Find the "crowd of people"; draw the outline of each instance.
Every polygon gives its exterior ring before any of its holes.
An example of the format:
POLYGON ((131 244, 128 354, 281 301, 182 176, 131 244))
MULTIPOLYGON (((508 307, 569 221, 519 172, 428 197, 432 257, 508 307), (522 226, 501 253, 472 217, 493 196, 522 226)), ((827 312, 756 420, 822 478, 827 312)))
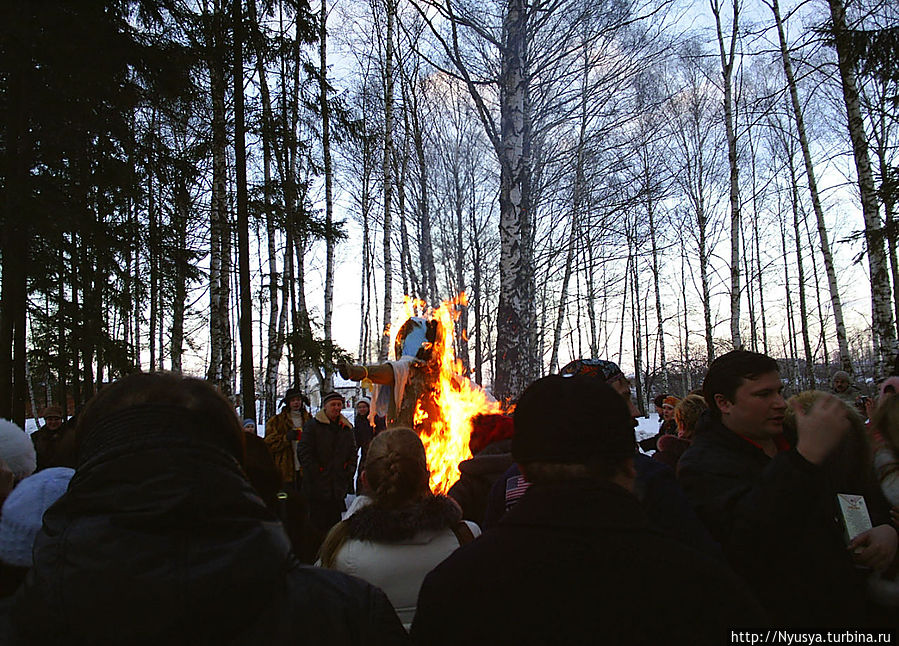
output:
POLYGON ((102 388, 72 423, 57 405, 44 410, 45 425, 30 437, 10 421, 0 420, 0 644, 318 643, 337 644, 582 644, 728 643, 736 630, 774 628, 894 630, 899 622, 899 376, 884 380, 876 397, 864 398, 845 372, 835 373, 832 392, 808 391, 786 400, 777 362, 768 356, 739 349, 713 361, 699 391, 655 397, 660 432, 638 444, 630 382, 613 361, 580 359, 526 387, 510 416, 485 415, 474 418, 469 445, 472 457, 460 464, 460 478, 445 497, 431 492, 425 447, 412 428, 385 428, 365 398, 356 403, 353 423, 342 415, 348 402, 337 392, 324 393, 316 413, 300 389, 288 389, 260 439, 253 419, 241 420, 225 397, 204 381, 169 373, 134 374, 102 388))

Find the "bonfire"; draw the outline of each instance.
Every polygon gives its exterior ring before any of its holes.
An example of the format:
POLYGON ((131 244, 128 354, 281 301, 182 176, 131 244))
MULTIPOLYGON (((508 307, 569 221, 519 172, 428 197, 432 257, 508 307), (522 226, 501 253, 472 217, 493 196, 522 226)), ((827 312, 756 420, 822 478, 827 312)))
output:
POLYGON ((404 311, 399 323, 391 326, 395 336, 403 321, 413 316, 421 316, 439 321, 441 331, 440 338, 434 343, 431 361, 435 363, 435 377, 431 391, 423 394, 418 400, 414 415, 414 428, 421 438, 425 448, 430 472, 430 487, 433 492, 445 494, 460 477, 459 463, 471 457, 469 446, 472 418, 479 414, 501 414, 505 412, 501 404, 479 385, 471 381, 460 360, 456 358, 452 341, 455 337, 455 325, 460 313, 460 307, 467 306, 467 297, 464 292, 458 296, 444 301, 438 309, 430 308, 422 301, 406 296, 404 300, 404 311))

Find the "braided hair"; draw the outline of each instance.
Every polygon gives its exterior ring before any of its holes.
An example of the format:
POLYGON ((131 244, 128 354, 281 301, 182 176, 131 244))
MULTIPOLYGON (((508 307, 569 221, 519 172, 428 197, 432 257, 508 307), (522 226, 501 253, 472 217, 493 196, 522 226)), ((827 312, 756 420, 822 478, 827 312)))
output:
POLYGON ((372 440, 367 453, 365 464, 366 479, 371 490, 374 503, 387 508, 398 508, 417 500, 430 493, 428 484, 429 478, 426 455, 422 442, 416 433, 409 428, 398 427, 381 432, 372 440))

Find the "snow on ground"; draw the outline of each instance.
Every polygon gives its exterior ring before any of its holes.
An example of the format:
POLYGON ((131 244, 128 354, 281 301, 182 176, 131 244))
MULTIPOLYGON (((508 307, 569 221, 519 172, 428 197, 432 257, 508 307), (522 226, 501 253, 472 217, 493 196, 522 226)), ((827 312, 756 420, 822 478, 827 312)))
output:
POLYGON ((655 436, 658 433, 660 422, 658 415, 654 413, 650 413, 647 417, 637 417, 638 426, 635 429, 636 438, 638 442, 643 439, 655 436))

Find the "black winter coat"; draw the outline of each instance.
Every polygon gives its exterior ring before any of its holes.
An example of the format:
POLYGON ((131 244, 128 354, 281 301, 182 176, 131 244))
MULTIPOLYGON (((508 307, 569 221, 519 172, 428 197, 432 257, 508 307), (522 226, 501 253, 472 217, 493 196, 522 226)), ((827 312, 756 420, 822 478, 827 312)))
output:
POLYGON ((105 645, 160 644, 406 644, 407 636, 383 592, 353 577, 300 565, 293 556, 284 530, 248 483, 235 459, 226 451, 199 439, 177 419, 160 419, 154 424, 130 423, 106 435, 105 446, 84 446, 81 462, 66 494, 44 515, 44 526, 35 543, 34 566, 16 599, 14 622, 23 644, 105 645))
POLYGON ((651 528, 635 496, 610 483, 576 482, 557 485, 533 485, 493 530, 456 551, 426 577, 421 590, 412 631, 413 642, 420 645, 443 644, 728 644, 732 628, 765 625, 764 615, 745 587, 721 562, 668 539, 651 528), (673 600, 662 605, 652 602, 657 599, 673 600))
POLYGON ((458 503, 463 512, 463 519, 473 521, 483 528, 488 499, 493 485, 513 463, 511 452, 511 440, 504 440, 487 446, 475 456, 459 464, 460 478, 448 491, 448 495, 458 503))
POLYGON ((864 593, 861 577, 846 550, 835 515, 835 502, 822 469, 805 460, 796 450, 785 451, 770 459, 763 451, 714 420, 710 421, 679 460, 678 478, 687 496, 715 539, 720 542, 731 565, 750 585, 777 625, 804 626, 859 626, 864 619, 864 593))
POLYGON ((309 499, 323 501, 336 500, 342 503, 346 495, 351 489, 352 480, 356 470, 357 454, 353 426, 341 415, 336 422, 330 422, 323 410, 319 412, 306 423, 297 446, 297 454, 303 473, 303 490, 309 499))

